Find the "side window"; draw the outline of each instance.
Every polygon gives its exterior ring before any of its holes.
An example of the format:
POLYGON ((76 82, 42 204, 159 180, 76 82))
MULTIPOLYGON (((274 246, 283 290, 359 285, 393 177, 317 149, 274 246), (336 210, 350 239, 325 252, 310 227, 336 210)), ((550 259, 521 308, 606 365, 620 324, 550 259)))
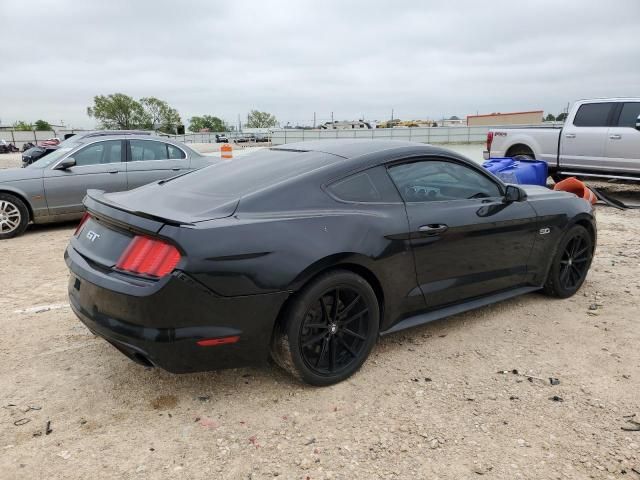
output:
POLYGON ((111 141, 98 142, 90 145, 71 155, 76 161, 76 166, 82 166, 102 164, 117 163, 121 162, 121 140, 109 140, 111 141))
POLYGON ((363 203, 399 203, 401 201, 394 186, 388 176, 384 167, 376 167, 365 171, 354 174, 333 183, 327 187, 328 192, 338 199, 343 201, 363 203))
POLYGON ((165 160, 169 158, 167 150, 167 144, 158 141, 136 140, 130 140, 131 157, 131 161, 161 160, 165 160))
POLYGON ((501 189, 493 180, 469 167, 453 162, 437 160, 425 160, 389 167, 389 173, 405 202, 422 202, 484 198, 499 197, 503 195, 501 189))
POLYGON ((608 121, 611 110, 615 104, 608 102, 606 103, 599 103, 585 104, 579 107, 573 122, 573 126, 586 127, 603 127, 608 126, 608 121))
POLYGON ((179 148, 173 145, 169 144, 167 144, 168 156, 169 159, 184 159, 185 155, 183 151, 179 148))
POLYGON ((618 122, 618 127, 628 127, 635 128, 637 120, 640 115, 640 102, 627 102, 623 104, 618 122))

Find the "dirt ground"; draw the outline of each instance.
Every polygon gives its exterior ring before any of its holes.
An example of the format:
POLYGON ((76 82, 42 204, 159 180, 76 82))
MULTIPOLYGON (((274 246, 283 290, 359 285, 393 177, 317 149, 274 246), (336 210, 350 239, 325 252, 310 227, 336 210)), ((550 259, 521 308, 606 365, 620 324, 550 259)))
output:
MULTIPOLYGON (((597 206, 599 237, 595 261, 584 286, 572 299, 554 300, 539 294, 531 294, 381 339, 361 371, 349 380, 328 388, 304 387, 274 366, 178 376, 136 365, 104 341, 91 335, 66 306, 67 273, 62 254, 75 225, 31 227, 24 236, 0 244, 0 478, 97 478, 362 479, 510 479, 585 478, 640 479, 640 431, 623 431, 634 426, 628 419, 640 420, 640 327, 638 318, 640 291, 640 210, 621 211, 597 206), (559 385, 551 385, 548 377, 558 378, 559 385)), ((626 192, 622 198, 640 204, 640 187, 605 184, 609 191, 626 192)))

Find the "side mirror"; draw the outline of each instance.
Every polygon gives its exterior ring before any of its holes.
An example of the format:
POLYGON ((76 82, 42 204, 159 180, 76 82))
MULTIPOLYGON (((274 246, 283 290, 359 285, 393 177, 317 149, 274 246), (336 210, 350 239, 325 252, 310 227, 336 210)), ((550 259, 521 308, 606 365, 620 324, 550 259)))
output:
POLYGON ((639 131, 640 131, 640 116, 639 114, 636 120, 635 129, 639 131))
POLYGON ((67 157, 67 158, 61 161, 56 167, 56 169, 61 170, 66 170, 76 165, 76 160, 72 157, 67 157))
POLYGON ((505 202, 508 203, 519 201, 523 201, 527 199, 526 193, 522 189, 515 185, 507 185, 505 193, 505 202))

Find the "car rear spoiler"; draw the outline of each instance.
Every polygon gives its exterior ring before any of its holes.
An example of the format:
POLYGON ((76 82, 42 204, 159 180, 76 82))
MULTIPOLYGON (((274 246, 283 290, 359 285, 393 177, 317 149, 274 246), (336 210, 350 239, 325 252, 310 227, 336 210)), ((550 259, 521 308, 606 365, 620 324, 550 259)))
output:
POLYGON ((113 201, 105 197, 105 192, 101 190, 89 189, 84 199, 83 203, 86 209, 97 217, 104 216, 126 228, 135 227, 153 233, 158 233, 164 225, 170 225, 177 226, 193 224, 171 219, 159 217, 142 212, 129 210, 124 206, 113 201))

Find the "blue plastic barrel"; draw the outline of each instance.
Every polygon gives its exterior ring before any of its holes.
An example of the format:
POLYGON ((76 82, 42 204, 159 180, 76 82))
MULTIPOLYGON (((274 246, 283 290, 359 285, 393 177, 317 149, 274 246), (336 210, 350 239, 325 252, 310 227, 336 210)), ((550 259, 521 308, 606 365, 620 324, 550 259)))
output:
POLYGON ((514 183, 528 185, 538 185, 545 186, 548 173, 548 168, 547 163, 543 161, 506 158, 493 158, 483 163, 483 167, 497 176, 507 183, 514 183))

